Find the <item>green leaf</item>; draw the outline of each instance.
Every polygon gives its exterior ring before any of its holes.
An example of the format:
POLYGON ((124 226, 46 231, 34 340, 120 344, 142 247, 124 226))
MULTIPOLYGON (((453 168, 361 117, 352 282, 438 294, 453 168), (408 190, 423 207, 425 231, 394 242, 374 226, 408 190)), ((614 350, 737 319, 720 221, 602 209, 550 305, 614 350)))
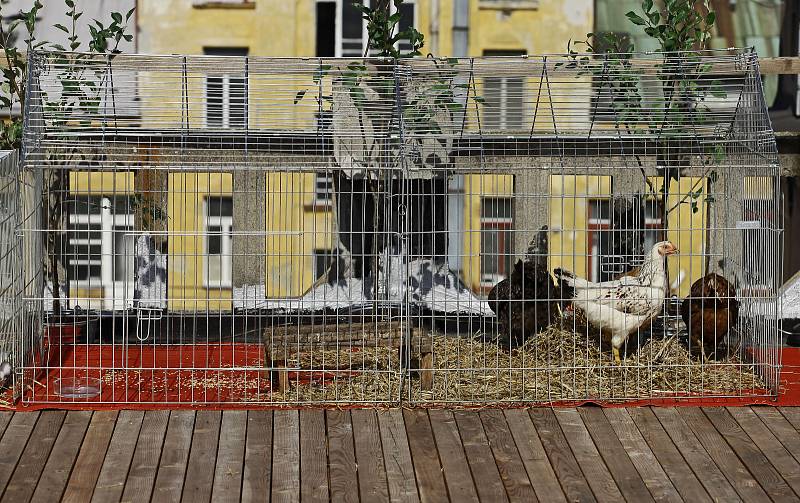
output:
POLYGON ((708 13, 705 19, 705 24, 709 27, 713 26, 716 18, 715 14, 713 11, 708 13))
POLYGON ((135 10, 135 7, 129 10, 126 15, 126 21, 130 19, 133 14, 135 10))
POLYGON ((626 16, 633 24, 643 26, 647 25, 646 21, 634 12, 633 11, 629 11, 626 15, 626 16))
POLYGON ((122 15, 118 12, 113 12, 111 13, 111 17, 116 23, 120 24, 123 22, 122 17, 122 15))
POLYGON ((56 28, 66 33, 70 33, 69 31, 64 25, 56 23, 56 24, 52 25, 56 28))
POLYGON ((649 13, 653 6, 653 0, 644 0, 643 4, 642 2, 642 7, 645 12, 645 13, 649 13))

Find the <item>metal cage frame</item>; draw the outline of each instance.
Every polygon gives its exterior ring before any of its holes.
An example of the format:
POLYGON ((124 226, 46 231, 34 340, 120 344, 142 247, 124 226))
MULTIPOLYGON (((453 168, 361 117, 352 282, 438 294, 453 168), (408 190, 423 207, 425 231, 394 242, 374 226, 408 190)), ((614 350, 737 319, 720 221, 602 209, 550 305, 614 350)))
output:
POLYGON ((391 60, 376 59, 113 55, 31 51, 23 156, 16 174, 19 256, 16 288, 23 335, 14 352, 19 388, 24 403, 284 404, 508 404, 778 396, 780 378, 779 291, 782 245, 777 151, 764 98, 754 49, 699 52, 391 60), (607 280, 643 264, 656 237, 672 239, 686 254, 666 262, 675 296, 630 337, 625 361, 614 365, 603 341, 565 305, 580 303, 565 295, 551 273, 558 266, 590 279, 607 280), (727 316, 724 333, 701 336, 727 340, 724 357, 679 360, 681 298, 716 316, 736 300, 738 312, 727 316), (711 297, 689 294, 693 282, 712 271, 727 278, 738 290, 723 308, 711 297), (526 297, 526 282, 560 289, 558 295, 526 297), (527 263, 548 271, 530 279, 514 274, 527 263), (502 298, 496 289, 503 280, 512 291, 502 298), (661 390, 664 367, 674 372, 661 390))

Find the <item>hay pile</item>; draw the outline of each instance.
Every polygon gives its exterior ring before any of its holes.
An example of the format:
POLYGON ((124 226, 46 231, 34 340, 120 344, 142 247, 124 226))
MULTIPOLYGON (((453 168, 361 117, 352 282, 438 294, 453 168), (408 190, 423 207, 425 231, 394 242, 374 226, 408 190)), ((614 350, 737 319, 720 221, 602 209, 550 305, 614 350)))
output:
POLYGON ((398 353, 390 348, 372 348, 354 353, 337 351, 313 355, 314 361, 297 361, 303 368, 334 369, 333 378, 309 383, 294 384, 284 393, 272 393, 271 401, 325 401, 358 402, 395 400, 402 396, 417 402, 496 402, 536 402, 570 400, 599 400, 616 401, 625 399, 740 394, 765 387, 763 381, 750 366, 732 358, 723 361, 703 362, 694 359, 683 345, 675 338, 652 340, 618 365, 614 364, 609 352, 600 352, 596 338, 552 325, 520 347, 509 352, 490 341, 433 335, 433 389, 423 390, 417 377, 402 381, 398 353), (355 371, 341 371, 343 362, 351 360, 355 371))

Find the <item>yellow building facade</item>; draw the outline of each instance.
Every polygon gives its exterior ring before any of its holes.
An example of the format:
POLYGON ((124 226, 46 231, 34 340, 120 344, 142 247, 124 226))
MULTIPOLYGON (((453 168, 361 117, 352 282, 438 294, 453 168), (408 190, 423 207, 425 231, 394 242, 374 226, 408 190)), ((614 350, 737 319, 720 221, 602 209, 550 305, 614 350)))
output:
MULTIPOLYGON (((343 15, 346 0, 271 0, 223 1, 177 0, 173 1, 141 0, 137 6, 138 52, 157 54, 246 54, 252 56, 316 57, 325 43, 326 56, 355 54, 366 38, 348 33, 343 15), (321 29, 319 17, 324 15, 327 25, 321 29)), ((593 27, 593 0, 417 0, 412 3, 415 27, 426 35, 426 49, 438 55, 502 55, 564 53, 568 39, 582 39, 593 27)), ((168 176, 168 307, 179 310, 226 310, 232 307, 231 267, 210 264, 206 255, 211 249, 230 254, 225 242, 208 241, 209 203, 234 196, 232 173, 194 172, 191 167, 168 176)), ((319 177, 312 171, 264 174, 269 202, 265 219, 264 288, 267 298, 300 297, 319 276, 318 252, 335 248, 336 222, 330 205, 318 204, 319 177)), ((489 215, 486 204, 514 204, 514 176, 465 173, 461 200, 463 218, 455 235, 460 239, 458 272, 475 293, 484 293, 508 272, 512 253, 508 236, 515 231, 510 215, 489 215)), ((609 176, 551 176, 549 215, 552 267, 563 266, 590 277, 593 257, 589 201, 610 200, 612 182, 609 176)), ((156 127, 179 127, 187 113, 189 128, 206 128, 209 114, 204 96, 210 83, 206 75, 170 76, 142 73, 139 78, 143 122, 151 121, 156 127), (183 108, 174 105, 176 92, 186 92, 190 97, 183 108)), ((283 87, 255 78, 247 86, 247 126, 257 130, 264 124, 286 124, 288 129, 306 129, 313 124, 315 101, 301 102, 287 118, 269 116, 273 102, 289 103, 303 86, 289 80, 283 87)), ((673 285, 682 294, 702 270, 703 241, 686 229, 704 229, 704 202, 700 200, 701 211, 693 213, 688 205, 682 205, 669 216, 669 238, 688 253, 670 269, 692 271, 673 285)), ((86 175, 76 174, 70 185, 84 193, 104 193, 108 180, 89 181, 86 175)), ((132 180, 113 181, 115 195, 134 193, 132 180)), ((235 112, 222 108, 219 117, 221 127, 236 121, 235 112)), ((697 180, 687 178, 671 190, 681 194, 695 187, 697 180)), ((530 93, 542 84, 537 77, 522 81, 523 93, 530 93)), ((575 108, 589 110, 588 95, 571 97, 575 108)), ((528 129, 532 112, 524 109, 517 119, 528 129)), ((72 289, 77 296, 99 296, 96 290, 72 289)), ((220 76, 219 85, 234 90, 237 84, 220 76)), ((479 93, 491 92, 486 84, 478 82, 479 93)), ((216 218, 212 228, 224 228, 225 222, 216 218)), ((540 103, 547 114, 550 104, 540 103)))

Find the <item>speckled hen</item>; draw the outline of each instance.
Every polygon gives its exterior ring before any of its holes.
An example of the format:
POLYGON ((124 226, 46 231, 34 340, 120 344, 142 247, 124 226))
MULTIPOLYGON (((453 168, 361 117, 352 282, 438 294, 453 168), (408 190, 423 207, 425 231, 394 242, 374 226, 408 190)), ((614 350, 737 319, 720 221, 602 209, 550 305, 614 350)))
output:
POLYGON ((615 361, 620 363, 620 349, 626 341, 629 335, 659 314, 663 308, 668 283, 664 263, 666 257, 679 251, 670 241, 663 241, 654 245, 651 251, 646 255, 638 273, 634 276, 625 276, 617 280, 598 283, 594 283, 578 277, 570 271, 560 268, 554 271, 556 276, 562 283, 562 290, 565 298, 572 298, 573 306, 584 311, 588 323, 600 330, 611 334, 612 350, 615 361))

